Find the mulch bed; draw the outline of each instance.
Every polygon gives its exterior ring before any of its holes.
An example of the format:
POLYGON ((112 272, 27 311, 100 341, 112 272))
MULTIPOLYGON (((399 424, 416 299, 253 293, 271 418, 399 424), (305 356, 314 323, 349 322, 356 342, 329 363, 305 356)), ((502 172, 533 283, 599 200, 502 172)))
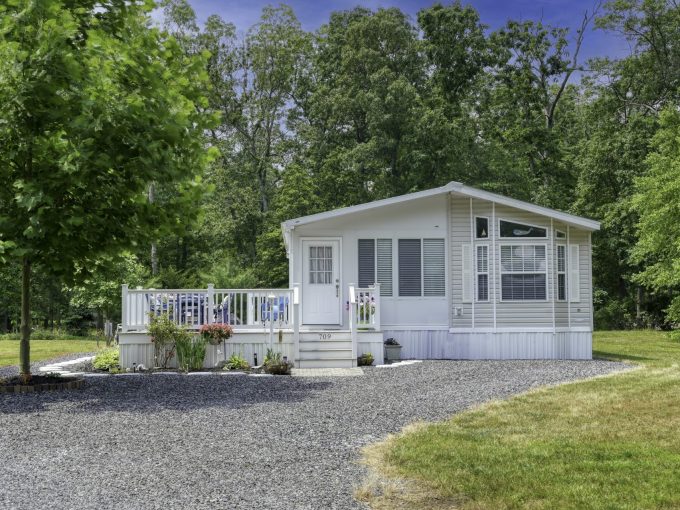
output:
POLYGON ((26 393, 50 391, 58 391, 70 389, 78 389, 82 387, 84 381, 80 378, 68 377, 59 377, 39 375, 34 375, 31 379, 28 384, 23 384, 23 379, 19 376, 15 376, 4 380, 0 380, 0 394, 7 393, 26 393))

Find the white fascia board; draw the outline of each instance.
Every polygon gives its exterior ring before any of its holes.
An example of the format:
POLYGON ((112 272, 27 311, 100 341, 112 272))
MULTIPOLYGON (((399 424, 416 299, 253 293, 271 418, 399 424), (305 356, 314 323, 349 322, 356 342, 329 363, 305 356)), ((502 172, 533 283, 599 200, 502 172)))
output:
POLYGON ((449 192, 449 184, 438 188, 412 193, 352 206, 337 209, 285 221, 282 226, 289 228, 319 221, 343 216, 348 214, 366 211, 386 206, 432 196, 449 192))
POLYGON ((492 202, 523 210, 547 217, 591 231, 600 230, 600 222, 585 218, 511 198, 467 186, 457 182, 450 182, 451 191, 462 195, 492 202))
POLYGON ((523 210, 547 217, 590 231, 599 230, 601 226, 599 222, 515 199, 470 187, 458 182, 451 182, 444 186, 427 190, 342 208, 288 220, 282 223, 282 228, 285 238, 294 227, 319 221, 343 216, 349 214, 365 211, 446 193, 452 193, 487 201, 523 210))

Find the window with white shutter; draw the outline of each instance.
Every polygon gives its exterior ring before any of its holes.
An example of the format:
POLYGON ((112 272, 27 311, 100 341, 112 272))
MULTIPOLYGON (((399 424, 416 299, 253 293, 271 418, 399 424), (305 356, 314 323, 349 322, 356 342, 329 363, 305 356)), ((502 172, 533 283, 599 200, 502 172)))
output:
POLYGON ((371 286, 377 282, 381 284, 380 292, 381 296, 391 297, 393 295, 392 258, 392 239, 358 239, 358 285, 363 288, 371 286))
POLYGON ((547 280, 546 247, 542 245, 501 245, 501 298, 506 301, 545 300, 547 296, 547 280))
POLYGON ((476 263, 477 301, 488 301, 489 297, 489 270, 488 245, 478 245, 476 248, 476 263))
POLYGON ((557 285, 557 301, 565 301, 567 294, 566 269, 566 245, 557 245, 556 247, 557 285))
POLYGON ((398 239, 398 272, 399 296, 404 297, 424 296, 429 297, 440 297, 446 295, 446 268, 445 239, 435 238, 437 239, 398 239))
POLYGON ((421 296, 422 292, 422 284, 421 280, 422 276, 421 243, 421 239, 398 239, 398 255, 399 259, 398 264, 399 292, 399 296, 406 297, 417 296, 421 296))

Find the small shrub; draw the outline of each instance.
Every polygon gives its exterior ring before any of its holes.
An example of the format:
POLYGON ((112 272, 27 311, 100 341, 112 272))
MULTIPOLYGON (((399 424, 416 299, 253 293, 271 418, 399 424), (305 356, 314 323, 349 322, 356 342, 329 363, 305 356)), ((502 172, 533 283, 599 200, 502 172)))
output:
POLYGON ((232 354, 225 365, 224 370, 246 370, 250 369, 250 366, 246 359, 241 356, 237 354, 232 354))
POLYGON ((357 362, 358 366, 369 366, 373 364, 374 360, 374 356, 370 353, 365 353, 363 354, 357 358, 357 362))
POLYGON ((175 340, 178 364, 178 368, 185 371, 194 370, 199 370, 203 368, 206 351, 206 341, 200 336, 196 336, 189 334, 186 330, 182 330, 175 340))
POLYGON ((112 349, 108 349, 101 352, 96 355, 93 361, 93 367, 97 370, 107 371, 112 372, 113 370, 120 369, 119 351, 116 347, 112 349))
POLYGON ((281 352, 275 352, 271 349, 268 349, 263 363, 265 372, 275 375, 290 375, 293 363, 283 359, 281 352))
POLYGON ((175 356, 175 343, 178 338, 187 333, 186 329, 175 324, 168 314, 162 314, 157 316, 151 315, 148 331, 154 346, 155 365, 163 368, 167 368, 168 362, 175 356))
POLYGON ((399 342, 395 339, 393 338, 389 338, 384 341, 384 345, 391 346, 400 346, 399 342))

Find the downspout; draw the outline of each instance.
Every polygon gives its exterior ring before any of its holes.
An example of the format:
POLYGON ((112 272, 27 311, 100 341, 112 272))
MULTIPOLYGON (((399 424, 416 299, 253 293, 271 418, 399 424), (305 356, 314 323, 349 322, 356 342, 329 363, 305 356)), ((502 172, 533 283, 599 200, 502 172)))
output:
POLYGON ((497 327, 496 309, 497 305, 497 280, 496 273, 497 275, 496 254, 496 240, 497 234, 496 223, 495 202, 492 202, 492 223, 489 229, 489 234, 492 238, 492 265, 491 263, 492 271, 493 293, 493 332, 496 333, 497 327))
POLYGON ((567 290, 566 295, 566 299, 568 307, 568 330, 571 331, 571 289, 569 284, 574 282, 570 282, 571 276, 571 265, 570 254, 571 250, 570 237, 570 225, 567 225, 567 246, 565 255, 566 263, 566 273, 565 278, 567 290))
POLYGON ((551 217, 551 226, 550 231, 551 238, 550 247, 551 247, 548 265, 550 272, 550 297, 552 306, 553 337, 556 333, 555 295, 556 293, 555 282, 555 251, 556 247, 555 242, 554 220, 551 217))
POLYGON ((471 298, 471 311, 472 315, 471 320, 471 329, 474 330, 475 326, 475 314, 476 282, 476 257, 474 241, 474 223, 473 212, 472 197, 469 197, 470 232, 471 260, 470 259, 471 267, 471 272, 473 292, 471 298))

